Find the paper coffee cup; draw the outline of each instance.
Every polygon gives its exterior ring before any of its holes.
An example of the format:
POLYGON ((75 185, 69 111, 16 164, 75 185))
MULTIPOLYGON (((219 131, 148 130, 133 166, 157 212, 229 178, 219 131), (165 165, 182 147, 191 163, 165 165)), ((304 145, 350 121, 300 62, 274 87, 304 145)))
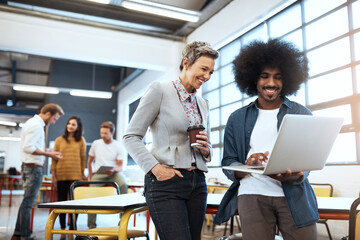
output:
POLYGON ((198 143, 195 141, 197 140, 196 135, 199 135, 199 132, 204 130, 206 128, 201 125, 193 125, 195 126, 190 126, 187 130, 189 133, 190 141, 190 145, 193 147, 198 145, 202 145, 198 143))

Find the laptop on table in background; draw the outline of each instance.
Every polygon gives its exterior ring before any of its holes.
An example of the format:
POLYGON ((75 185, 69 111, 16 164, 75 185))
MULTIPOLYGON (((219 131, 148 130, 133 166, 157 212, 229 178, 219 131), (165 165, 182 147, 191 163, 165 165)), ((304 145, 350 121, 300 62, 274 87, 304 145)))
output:
POLYGON ((253 173, 268 175, 280 173, 284 173, 288 170, 295 172, 315 170, 320 170, 323 168, 338 134, 340 132, 344 118, 303 115, 286 114, 284 117, 278 132, 278 134, 273 148, 266 164, 262 166, 243 165, 237 166, 224 166, 223 169, 253 173))

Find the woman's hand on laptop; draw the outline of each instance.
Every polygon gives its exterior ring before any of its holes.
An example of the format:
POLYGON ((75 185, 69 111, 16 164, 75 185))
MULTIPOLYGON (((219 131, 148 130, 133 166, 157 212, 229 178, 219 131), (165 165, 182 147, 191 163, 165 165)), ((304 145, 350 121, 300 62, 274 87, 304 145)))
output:
POLYGON ((246 160, 245 164, 247 165, 260 166, 267 162, 269 153, 269 151, 267 151, 263 153, 257 153, 251 154, 249 158, 246 160))
POLYGON ((300 181, 303 177, 303 172, 296 172, 292 173, 291 170, 287 170, 287 172, 286 173, 282 173, 270 175, 268 175, 272 178, 283 182, 284 181, 300 181))

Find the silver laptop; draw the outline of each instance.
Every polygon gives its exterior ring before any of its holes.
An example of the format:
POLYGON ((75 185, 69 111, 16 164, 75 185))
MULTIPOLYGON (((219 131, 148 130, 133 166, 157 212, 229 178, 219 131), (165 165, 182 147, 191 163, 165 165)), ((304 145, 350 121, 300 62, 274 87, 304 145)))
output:
POLYGON ((224 166, 223 169, 261 174, 269 175, 270 174, 285 173, 288 169, 294 172, 314 170, 319 170, 323 168, 337 136, 340 131, 344 119, 335 117, 326 117, 303 115, 292 115, 286 114, 278 131, 278 135, 273 148, 266 164, 262 166, 252 166, 248 165, 232 166, 224 166))

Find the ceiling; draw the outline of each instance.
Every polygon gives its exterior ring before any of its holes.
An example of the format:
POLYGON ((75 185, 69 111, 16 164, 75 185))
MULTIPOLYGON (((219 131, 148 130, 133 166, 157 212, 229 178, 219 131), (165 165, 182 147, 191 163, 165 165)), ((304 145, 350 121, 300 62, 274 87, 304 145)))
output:
MULTIPOLYGON (((189 34, 233 0, 149 0, 147 1, 199 12, 200 17, 197 22, 189 22, 136 11, 125 8, 121 5, 122 0, 111 0, 111 4, 102 4, 86 0, 0 0, 0 11, 12 12, 22 14, 63 21, 128 32, 138 34, 179 41, 184 41, 189 34)), ((34 56, 18 53, 3 52, 0 48, 0 121, 8 119, 14 121, 23 122, 28 111, 33 111, 44 104, 46 99, 46 94, 22 92, 14 91, 10 86, 15 83, 48 86, 51 73, 51 63, 52 59, 44 57, 34 56), (5 106, 13 101, 13 106, 5 106)), ((120 79, 118 85, 122 81, 128 81, 129 74, 120 79)), ((130 69, 130 73, 139 71, 135 69, 130 69)))

